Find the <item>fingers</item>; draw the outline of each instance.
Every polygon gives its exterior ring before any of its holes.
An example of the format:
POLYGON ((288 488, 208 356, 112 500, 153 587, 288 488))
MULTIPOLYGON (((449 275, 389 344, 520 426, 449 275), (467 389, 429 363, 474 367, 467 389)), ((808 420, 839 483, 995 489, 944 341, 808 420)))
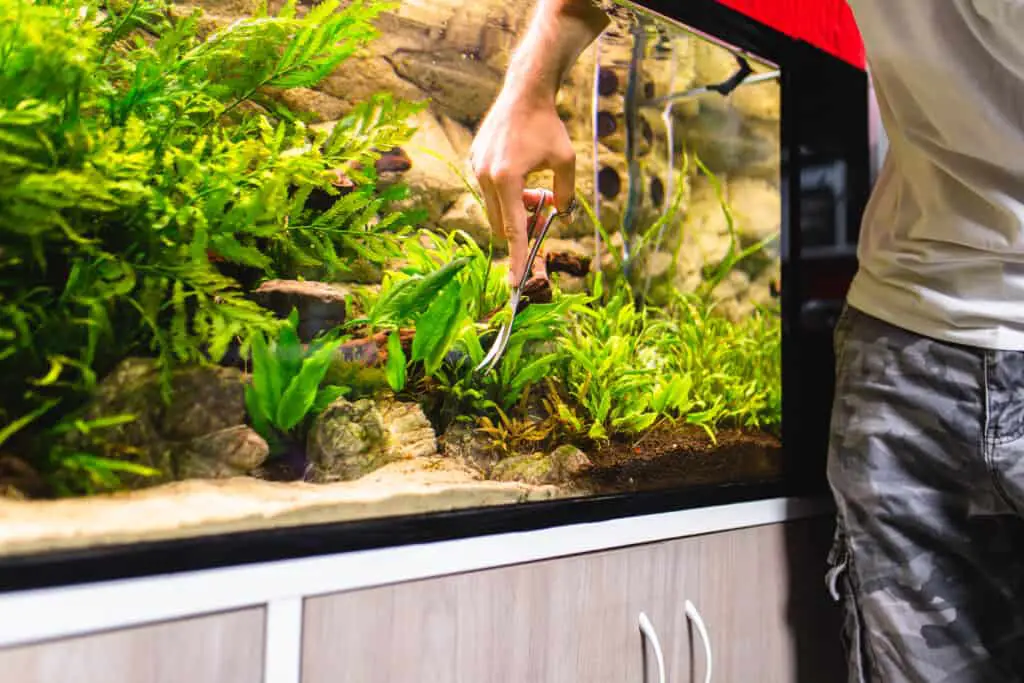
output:
POLYGON ((570 147, 567 153, 559 154, 551 163, 554 174, 553 187, 555 205, 558 211, 564 212, 569 209, 575 193, 575 154, 570 147))
POLYGON ((490 170, 486 160, 486 154, 477 148, 480 138, 476 139, 471 150, 471 165, 482 192, 485 211, 492 233, 503 234, 503 227, 500 210, 500 203, 497 192, 492 181, 490 170))
POLYGON ((524 201, 524 179, 521 175, 510 173, 498 175, 495 179, 495 186, 500 204, 503 229, 509 242, 510 264, 509 282, 513 286, 518 285, 522 278, 528 253, 527 222, 527 211, 524 201))

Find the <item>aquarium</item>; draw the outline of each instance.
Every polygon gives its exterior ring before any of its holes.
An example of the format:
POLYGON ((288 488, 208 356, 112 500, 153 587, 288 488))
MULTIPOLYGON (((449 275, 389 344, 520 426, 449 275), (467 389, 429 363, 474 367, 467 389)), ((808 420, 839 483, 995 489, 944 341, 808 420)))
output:
MULTIPOLYGON (((169 544, 270 533, 276 541, 317 528, 337 539, 373 523, 387 544, 389 523, 474 530, 474 516, 537 509, 523 526, 554 524, 579 505, 656 499, 663 510, 716 500, 708 491, 778 492, 799 479, 796 356, 800 351, 797 259, 801 210, 813 236, 827 235, 836 203, 819 197, 818 184, 857 211, 856 167, 793 170, 808 148, 856 144, 857 134, 824 126, 804 95, 808 62, 857 80, 823 54, 794 66, 793 56, 814 51, 710 2, 693 3, 693 16, 673 19, 631 4, 580 58, 561 88, 557 107, 576 148, 578 216, 553 222, 517 307, 509 307, 507 244, 490 230, 467 155, 477 127, 498 92, 510 52, 529 20, 529 0, 274 1, 0 0, 0 563, 169 544), (507 324, 508 343, 493 369, 478 367, 507 324)), ((528 186, 550 189, 550 174, 539 173, 528 186)))

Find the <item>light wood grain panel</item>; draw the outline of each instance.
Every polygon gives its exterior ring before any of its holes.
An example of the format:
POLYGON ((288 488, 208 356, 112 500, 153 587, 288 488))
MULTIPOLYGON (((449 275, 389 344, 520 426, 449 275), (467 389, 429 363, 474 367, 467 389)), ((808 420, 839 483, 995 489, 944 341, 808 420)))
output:
MULTIPOLYGON (((695 538, 699 559, 698 586, 685 594, 697 607, 708 629, 713 648, 715 681, 756 681, 760 683, 829 683, 845 679, 837 608, 829 600, 824 582, 825 566, 831 531, 831 521, 823 519, 753 528, 695 538)), ((672 663, 670 680, 682 682, 703 681, 705 662, 699 635, 688 624, 681 607, 675 614, 667 657, 672 663)))
POLYGON ((302 683, 643 683, 656 680, 650 648, 643 642, 637 623, 640 611, 648 613, 665 651, 669 680, 674 683, 703 682, 703 650, 684 613, 685 599, 693 600, 707 623, 715 650, 715 683, 829 683, 843 678, 837 665, 838 639, 822 582, 828 528, 820 522, 775 525, 311 599, 307 601, 304 626, 302 683))
POLYGON ((256 608, 158 624, 0 650, 0 682, 13 683, 261 683, 263 663, 264 609, 256 608))
POLYGON ((686 563, 666 545, 658 544, 621 552, 602 553, 307 600, 303 655, 303 683, 479 683, 564 683, 568 682, 611 683, 643 680, 643 646, 637 623, 639 611, 646 610, 653 620, 664 619, 670 608, 664 594, 681 586, 686 563))

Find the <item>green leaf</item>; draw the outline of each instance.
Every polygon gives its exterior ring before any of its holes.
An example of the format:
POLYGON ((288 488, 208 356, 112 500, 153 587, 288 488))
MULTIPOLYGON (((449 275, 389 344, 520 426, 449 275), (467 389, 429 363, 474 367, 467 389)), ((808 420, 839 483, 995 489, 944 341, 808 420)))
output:
POLYGON ((351 389, 349 387, 333 385, 329 385, 320 388, 318 392, 310 414, 318 414, 322 412, 338 399, 350 393, 351 389))
POLYGON ((278 363, 282 386, 287 386, 299 371, 301 367, 303 358, 303 351, 298 334, 298 311, 294 308, 280 331, 275 350, 278 363))
POLYGON ((432 375, 440 366, 454 339, 461 317, 459 289, 454 283, 446 287, 420 318, 413 341, 411 357, 413 361, 424 361, 425 370, 428 375, 432 375))
POLYGON ((394 331, 388 336, 387 349, 388 358, 385 369, 388 382, 394 392, 399 392, 404 389, 406 382, 406 369, 407 361, 401 342, 399 331, 394 331))
POLYGON ((299 372, 292 380, 284 392, 278 405, 274 421, 277 427, 285 432, 289 432, 305 418, 313 406, 318 394, 320 385, 341 343, 337 342, 326 344, 305 359, 299 372))
POLYGON ((272 419, 265 410, 259 399, 258 394, 253 385, 249 384, 244 388, 244 396, 245 404, 249 418, 254 430, 268 440, 273 432, 272 419))
POLYGON ((23 429, 37 419, 57 405, 59 400, 50 400, 27 414, 17 419, 0 429, 0 445, 1 445, 19 431, 23 429))
POLYGON ((417 313, 424 311, 435 302, 439 292, 445 289, 471 260, 468 256, 450 262, 441 268, 422 278, 408 298, 403 300, 398 311, 399 319, 418 318, 417 313))
POLYGON ((253 365, 252 378, 252 384, 255 394, 255 399, 264 415, 272 416, 281 399, 283 384, 280 367, 270 350, 265 336, 261 333, 255 333, 251 339, 251 349, 253 365))

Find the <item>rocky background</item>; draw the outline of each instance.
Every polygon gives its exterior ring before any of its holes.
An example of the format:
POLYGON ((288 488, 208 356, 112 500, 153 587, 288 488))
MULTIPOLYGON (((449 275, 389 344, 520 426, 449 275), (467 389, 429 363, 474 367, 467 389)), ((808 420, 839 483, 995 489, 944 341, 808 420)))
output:
MULTIPOLYGON (((382 34, 367 51, 348 60, 316 90, 296 90, 281 96, 291 107, 308 114, 317 125, 328 127, 374 93, 384 91, 408 100, 429 100, 430 108, 417 118, 418 133, 402 151, 405 162, 393 173, 412 189, 412 204, 426 211, 428 227, 441 231, 464 230, 484 245, 491 240, 500 255, 506 246, 500 236, 491 234, 482 208, 465 186, 473 178, 467 155, 476 129, 499 90, 510 55, 529 20, 534 0, 405 0, 377 23, 382 34)), ((690 291, 699 283, 701 267, 719 262, 729 248, 727 225, 714 192, 691 162, 683 178, 670 178, 669 161, 679 177, 686 151, 695 153, 721 181, 744 245, 778 233, 782 206, 778 189, 780 93, 776 80, 739 88, 727 100, 715 93, 675 104, 668 118, 660 106, 641 108, 637 150, 641 171, 641 201, 634 226, 641 233, 666 209, 673 188, 685 184, 680 220, 666 228, 659 244, 642 258, 640 276, 648 283, 655 302, 671 288, 690 291)), ((613 237, 612 249, 621 249, 620 221, 627 191, 624 101, 632 42, 628 26, 615 23, 583 55, 565 80, 558 107, 577 149, 577 191, 599 209, 599 218, 613 237), (596 118, 593 103, 595 89, 598 93, 596 118), (595 86, 595 63, 600 68, 595 86)), ((734 56, 725 49, 680 30, 670 30, 659 22, 658 33, 650 33, 641 67, 641 96, 649 99, 728 79, 738 68, 734 56)), ((739 318, 770 299, 771 283, 778 277, 777 258, 761 258, 743 265, 718 290, 724 313, 739 318)), ((570 226, 555 224, 551 249, 588 255, 598 254, 594 226, 583 217, 570 226)), ((198 4, 211 27, 228 23, 252 10, 256 0, 201 0, 179 6, 183 12, 198 4)), ((557 273, 562 289, 573 290, 583 285, 578 277, 557 273)), ((593 268, 613 266, 606 246, 593 268)), ((550 174, 538 174, 530 183, 550 187, 550 174)), ((371 284, 381 273, 368 271, 360 279, 371 284)), ((756 72, 768 69, 753 63, 756 72)))

